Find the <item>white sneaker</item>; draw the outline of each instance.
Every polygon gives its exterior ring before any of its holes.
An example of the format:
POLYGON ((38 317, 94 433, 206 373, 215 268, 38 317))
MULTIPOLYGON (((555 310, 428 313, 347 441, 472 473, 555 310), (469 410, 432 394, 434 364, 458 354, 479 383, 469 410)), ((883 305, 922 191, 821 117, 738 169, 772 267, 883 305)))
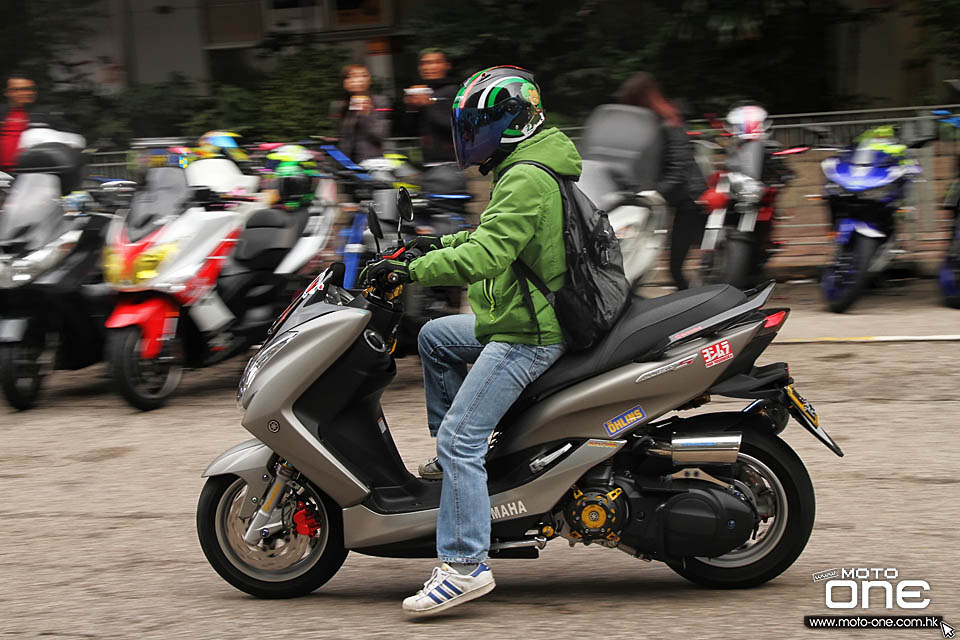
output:
POLYGON ((480 563, 476 570, 468 575, 460 574, 444 563, 439 567, 435 567, 429 580, 424 583, 424 588, 403 601, 403 610, 414 615, 431 615, 482 596, 493 590, 495 583, 491 570, 486 563, 480 563))

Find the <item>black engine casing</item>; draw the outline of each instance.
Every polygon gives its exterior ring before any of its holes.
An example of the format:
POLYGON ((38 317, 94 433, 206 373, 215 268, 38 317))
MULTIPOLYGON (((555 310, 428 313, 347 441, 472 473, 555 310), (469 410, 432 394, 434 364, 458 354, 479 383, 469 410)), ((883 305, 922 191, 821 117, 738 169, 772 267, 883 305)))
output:
MULTIPOLYGON (((756 521, 755 512, 749 503, 720 487, 701 482, 674 481, 665 485, 660 481, 658 487, 640 487, 642 492, 628 491, 631 518, 621 533, 622 542, 642 553, 659 559, 691 557, 715 557, 720 556, 744 544, 753 533, 756 521)), ((627 485, 618 478, 618 486, 627 485)))

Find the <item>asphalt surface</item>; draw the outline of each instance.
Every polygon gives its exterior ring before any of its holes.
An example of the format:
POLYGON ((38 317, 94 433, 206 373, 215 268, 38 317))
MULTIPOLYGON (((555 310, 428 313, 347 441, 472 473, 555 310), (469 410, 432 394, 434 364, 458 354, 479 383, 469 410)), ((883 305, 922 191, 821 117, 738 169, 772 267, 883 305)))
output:
MULTIPOLYGON (((803 615, 838 613, 938 614, 960 623, 960 533, 960 482, 955 463, 960 456, 959 343, 778 345, 775 341, 759 362, 788 361, 799 390, 818 408, 822 423, 848 454, 838 459, 794 422, 783 434, 808 466, 818 496, 816 524, 808 547, 789 571, 762 587, 743 591, 714 591, 691 585, 662 564, 642 562, 613 549, 570 547, 562 540, 551 541, 539 560, 494 560, 497 587, 490 595, 438 617, 412 622, 401 613, 400 601, 419 588, 432 569, 430 560, 391 560, 351 554, 337 576, 311 596, 289 601, 259 601, 231 588, 209 567, 196 540, 195 509, 206 464, 227 447, 246 439, 233 398, 243 359, 186 375, 179 394, 163 409, 146 414, 131 409, 112 392, 103 366, 50 377, 40 408, 20 414, 0 407, 0 534, 0 637, 89 638, 424 638, 781 638, 830 637, 935 638, 939 630, 880 631, 810 630, 803 627, 803 615), (814 583, 813 572, 852 567, 897 568, 900 578, 928 580, 931 605, 920 611, 884 610, 877 597, 869 610, 830 611, 824 604, 824 582, 814 583)), ((932 282, 914 281, 869 297, 845 317, 824 313, 812 285, 781 285, 773 304, 794 308, 781 336, 785 338, 960 333, 960 312, 939 307, 932 282)), ((385 399, 385 413, 409 468, 433 453, 426 429, 418 362, 407 358, 385 399)), ((703 410, 738 408, 742 403, 716 400, 703 410)))

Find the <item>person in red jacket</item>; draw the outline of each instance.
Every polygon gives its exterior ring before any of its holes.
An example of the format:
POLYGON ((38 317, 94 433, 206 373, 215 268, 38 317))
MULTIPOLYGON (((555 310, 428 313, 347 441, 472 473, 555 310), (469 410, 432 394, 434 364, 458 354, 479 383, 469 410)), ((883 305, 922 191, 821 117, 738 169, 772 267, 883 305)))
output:
POLYGON ((0 171, 11 171, 16 165, 16 159, 20 135, 27 127, 30 121, 29 111, 36 98, 36 87, 34 82, 22 74, 14 74, 7 78, 6 93, 8 108, 5 117, 0 125, 0 171))

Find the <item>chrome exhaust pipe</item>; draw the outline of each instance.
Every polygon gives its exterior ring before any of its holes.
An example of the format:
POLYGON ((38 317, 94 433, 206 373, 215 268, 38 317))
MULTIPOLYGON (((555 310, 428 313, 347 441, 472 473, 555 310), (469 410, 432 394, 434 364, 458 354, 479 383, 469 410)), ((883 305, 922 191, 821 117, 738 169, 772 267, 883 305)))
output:
POLYGON ((743 433, 737 432, 725 432, 716 434, 701 434, 686 436, 672 435, 669 445, 659 442, 648 448, 646 452, 661 457, 670 457, 674 465, 711 464, 730 464, 737 461, 743 433))

